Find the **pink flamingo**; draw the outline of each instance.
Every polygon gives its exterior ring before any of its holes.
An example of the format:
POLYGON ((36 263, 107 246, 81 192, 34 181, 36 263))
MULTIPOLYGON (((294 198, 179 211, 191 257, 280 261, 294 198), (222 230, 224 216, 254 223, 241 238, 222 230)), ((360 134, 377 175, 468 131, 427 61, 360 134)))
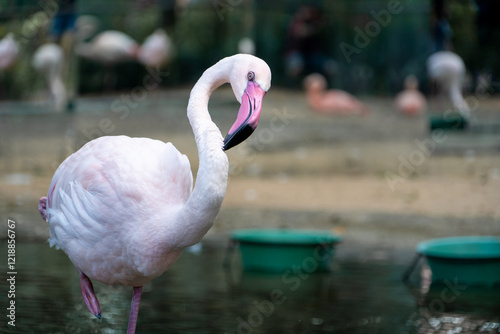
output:
POLYGON ((174 48, 172 43, 170 39, 166 33, 163 29, 157 29, 150 35, 146 38, 140 47, 137 53, 137 60, 141 63, 146 66, 154 67, 158 67, 170 61, 172 57, 174 52, 174 48))
POLYGON ((452 103, 454 108, 463 116, 468 117, 470 113, 470 108, 467 103, 462 94, 462 90, 465 79, 466 70, 464 62, 460 56, 450 51, 441 51, 433 54, 427 59, 427 69, 430 79, 436 84, 438 92, 446 95, 452 103))
POLYGON ((3 83, 6 81, 4 77, 4 72, 14 65, 17 59, 19 51, 19 46, 14 37, 13 33, 8 33, 4 38, 0 40, 0 99, 7 97, 7 85, 3 83))
POLYGON ((420 113, 425 110, 426 106, 426 100, 422 93, 418 89, 418 80, 415 76, 411 75, 405 79, 405 89, 401 92, 395 97, 395 105, 397 110, 403 114, 407 116, 414 116, 420 113))
POLYGON ((101 64, 105 67, 104 82, 105 90, 110 91, 114 89, 116 85, 116 76, 113 72, 113 67, 117 64, 136 60, 139 49, 139 44, 130 36, 120 31, 111 30, 107 30, 99 33, 88 42, 83 42, 84 39, 93 34, 97 27, 97 20, 91 16, 82 16, 76 21, 77 31, 77 43, 75 47, 75 53, 79 56, 101 64))
POLYGON ((99 20, 93 16, 87 15, 82 15, 76 20, 77 34, 77 38, 78 42, 75 49, 76 53, 80 56, 110 66, 118 63, 136 60, 144 65, 154 67, 160 66, 171 60, 174 53, 174 47, 172 41, 163 29, 157 29, 145 39, 141 46, 130 36, 120 31, 112 30, 101 31, 88 42, 83 42, 83 40, 91 36, 96 31, 99 24, 99 20))
POLYGON ((8 33, 0 42, 0 70, 6 69, 10 67, 14 64, 16 60, 18 55, 19 49, 17 42, 16 42, 12 33, 8 33))
POLYGON ((308 104, 314 110, 324 114, 349 114, 362 115, 366 114, 369 110, 367 106, 350 94, 341 90, 326 90, 327 84, 326 79, 320 74, 315 73, 307 76, 304 80, 304 87, 306 91, 308 104))
POLYGON ((108 30, 102 32, 97 35, 89 42, 79 42, 75 49, 76 53, 81 56, 104 64, 109 66, 117 63, 135 60, 139 48, 139 44, 131 37, 123 32, 112 30, 108 30))
POLYGON ((197 144, 200 162, 194 189, 190 165, 186 156, 181 154, 172 144, 145 138, 131 138, 124 136, 101 137, 88 143, 64 161, 55 172, 47 196, 40 199, 39 210, 42 216, 50 225, 50 245, 62 249, 68 256, 79 272, 83 300, 92 314, 101 318, 100 308, 90 278, 106 284, 124 285, 134 287, 127 333, 135 333, 142 286, 167 270, 177 259, 185 248, 198 243, 212 226, 219 212, 226 190, 228 175, 228 158, 224 151, 238 144, 247 138, 257 126, 261 111, 263 97, 270 87, 271 71, 264 61, 253 56, 239 54, 221 60, 203 73, 191 92, 187 113, 197 144), (212 122, 208 110, 208 102, 212 92, 226 82, 230 83, 236 98, 241 103, 236 120, 224 140, 216 124, 212 122))
POLYGON ((54 109, 57 111, 62 111, 66 109, 68 100, 66 87, 65 87, 63 79, 63 68, 65 60, 63 48, 56 43, 47 43, 41 45, 35 52, 32 60, 32 64, 35 69, 46 77, 47 83, 52 96, 54 100, 54 109))
MULTIPOLYGON (((116 85, 116 76, 111 72, 113 65, 130 61, 138 61, 145 66, 158 67, 163 65, 172 59, 173 51, 173 46, 171 41, 167 34, 162 29, 158 29, 153 33, 147 37, 141 46, 131 37, 123 32, 112 30, 103 31, 95 36, 89 43, 81 42, 76 46, 75 51, 79 56, 98 62, 104 65, 106 69, 106 89, 110 90, 116 85)), ((82 32, 87 34, 87 31, 82 32)))

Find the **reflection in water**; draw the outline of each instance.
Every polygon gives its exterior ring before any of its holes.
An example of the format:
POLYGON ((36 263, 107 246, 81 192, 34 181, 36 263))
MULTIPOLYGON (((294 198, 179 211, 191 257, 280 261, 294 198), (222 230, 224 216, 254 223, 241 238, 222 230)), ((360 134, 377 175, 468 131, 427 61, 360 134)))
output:
POLYGON ((433 333, 500 333, 500 286, 472 286, 461 284, 456 280, 445 280, 432 283, 428 276, 428 267, 424 266, 422 270, 422 279, 419 287, 409 286, 416 298, 417 308, 410 316, 408 322, 409 327, 416 329, 416 333, 428 334, 433 333))
MULTIPOLYGON (((500 296, 490 293, 499 289, 458 296, 456 300, 447 304, 445 309, 436 309, 439 303, 432 300, 441 298, 442 291, 431 288, 427 294, 415 298, 400 279, 405 267, 384 262, 358 262, 337 258, 335 269, 331 274, 310 275, 295 281, 284 281, 280 275, 262 275, 242 273, 238 261, 228 273, 222 267, 224 250, 205 247, 200 254, 185 253, 169 271, 144 287, 137 333, 329 333, 498 333, 500 296)), ((16 327, 6 330, 13 333, 125 333, 127 323, 132 289, 127 287, 109 286, 95 282, 96 293, 101 303, 103 319, 99 320, 92 316, 82 301, 77 272, 64 253, 50 248, 47 244, 29 244, 19 243, 16 248, 18 275, 16 285, 16 327)), ((0 308, 5 310, 5 289, 0 295, 0 308)), ((7 254, 7 244, 3 241, 0 250, 1 254, 7 254)), ((3 260, 0 270, 7 271, 3 260)), ((3 324, 0 333, 6 329, 3 324)))

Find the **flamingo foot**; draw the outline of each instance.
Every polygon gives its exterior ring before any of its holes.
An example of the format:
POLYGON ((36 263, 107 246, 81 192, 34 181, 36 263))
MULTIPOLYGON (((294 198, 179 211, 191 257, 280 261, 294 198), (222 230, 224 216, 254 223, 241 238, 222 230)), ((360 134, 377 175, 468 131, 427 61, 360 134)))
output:
POLYGON ((133 290, 133 295, 131 305, 130 313, 127 331, 127 334, 134 334, 135 332, 138 316, 139 306, 142 290, 142 286, 138 286, 140 287, 134 287, 133 290))
POLYGON ((80 272, 80 281, 82 296, 85 303, 91 313, 99 319, 101 319, 101 315, 100 306, 96 296, 95 295, 92 283, 88 277, 84 273, 80 272))

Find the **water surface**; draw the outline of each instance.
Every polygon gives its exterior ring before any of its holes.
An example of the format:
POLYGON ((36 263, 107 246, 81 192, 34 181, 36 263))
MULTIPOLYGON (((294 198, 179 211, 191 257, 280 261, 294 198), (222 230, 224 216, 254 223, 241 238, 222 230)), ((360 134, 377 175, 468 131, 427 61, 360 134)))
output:
MULTIPOLYGON (((243 273, 236 254, 229 272, 222 267, 225 251, 223 247, 217 248, 204 247, 200 254, 185 252, 174 266, 166 273, 145 286, 141 302, 137 333, 360 333, 498 333, 500 320, 500 289, 474 289, 464 290, 450 302, 449 290, 443 297, 443 287, 433 287, 424 294, 420 288, 413 290, 401 282, 401 274, 406 266, 385 261, 358 261, 337 256, 331 273, 311 275, 301 273, 294 281, 284 280, 281 275, 270 275, 243 273)), ((10 333, 124 333, 126 329, 132 289, 93 283, 101 306, 103 319, 99 320, 92 316, 83 303, 80 293, 78 274, 64 253, 51 248, 45 243, 18 243, 16 249, 16 327, 1 325, 0 331, 10 333)), ((0 309, 5 310, 7 289, 2 288, 0 309)), ((7 254, 6 242, 2 242, 0 254, 7 254)), ((7 267, 2 262, 1 271, 6 274, 7 267)))

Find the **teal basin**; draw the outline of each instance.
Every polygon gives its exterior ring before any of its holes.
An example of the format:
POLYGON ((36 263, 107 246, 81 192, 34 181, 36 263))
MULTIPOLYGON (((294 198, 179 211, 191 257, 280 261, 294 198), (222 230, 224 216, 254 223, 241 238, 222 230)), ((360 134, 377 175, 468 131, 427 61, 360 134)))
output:
POLYGON ((439 129, 444 130, 465 130, 468 125, 468 120, 459 114, 452 114, 448 115, 438 114, 431 114, 428 116, 430 131, 439 129))
POLYGON ((455 237, 435 239, 430 240, 420 243, 417 247, 417 252, 425 256, 432 272, 432 279, 433 283, 439 283, 456 282, 468 285, 491 285, 500 284, 500 237, 486 236, 468 236, 464 237, 455 237))
POLYGON ((341 241, 340 237, 324 231, 280 229, 246 229, 244 230, 236 230, 231 234, 231 238, 239 243, 243 266, 243 270, 254 272, 285 273, 290 270, 295 271, 299 270, 305 273, 322 272, 328 271, 333 257, 335 244, 341 241))

